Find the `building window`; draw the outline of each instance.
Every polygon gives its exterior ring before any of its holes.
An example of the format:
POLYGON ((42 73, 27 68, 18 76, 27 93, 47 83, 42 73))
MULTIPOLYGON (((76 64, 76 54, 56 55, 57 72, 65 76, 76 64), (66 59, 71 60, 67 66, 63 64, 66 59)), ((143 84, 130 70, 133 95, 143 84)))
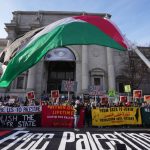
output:
POLYGON ((27 86, 27 78, 28 72, 24 72, 24 73, 18 76, 12 83, 10 87, 10 91, 11 89, 12 91, 16 89, 21 90, 25 89, 23 90, 25 90, 27 86))
POLYGON ((130 84, 127 80, 127 77, 123 75, 119 75, 116 77, 116 81, 117 85, 116 83, 116 88, 119 93, 124 93, 125 91, 124 92, 124 87, 125 85, 129 85, 130 84))
POLYGON ((55 72, 51 72, 50 76, 51 74, 51 79, 56 79, 57 77, 57 73, 55 72))
POLYGON ((66 72, 66 78, 64 79, 69 80, 73 80, 74 78, 74 73, 72 72, 66 72))
POLYGON ((105 73, 103 69, 99 68, 93 68, 90 72, 90 85, 100 86, 102 90, 105 90, 105 84, 104 79, 105 81, 104 77, 105 79, 104 75, 105 77, 105 73))
POLYGON ((124 84, 123 83, 119 83, 119 93, 124 93, 124 84))
POLYGON ((17 84, 16 88, 19 89, 23 89, 24 77, 18 77, 17 80, 17 84))
POLYGON ((65 79, 65 72, 57 72, 57 76, 58 78, 56 79, 65 79))
POLYGON ((101 82, 100 78, 94 78, 94 85, 96 85, 96 86, 101 84, 100 80, 101 82))

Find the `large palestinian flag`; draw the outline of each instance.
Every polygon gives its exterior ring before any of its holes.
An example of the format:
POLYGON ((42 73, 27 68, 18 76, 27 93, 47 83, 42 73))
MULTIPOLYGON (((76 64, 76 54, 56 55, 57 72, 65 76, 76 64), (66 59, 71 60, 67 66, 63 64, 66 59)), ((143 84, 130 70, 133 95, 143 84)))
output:
POLYGON ((6 52, 7 63, 5 62, 3 63, 7 64, 6 68, 2 75, 0 79, 0 87, 6 87, 20 74, 28 69, 41 60, 42 57, 49 51, 55 48, 62 47, 68 45, 87 45, 92 44, 104 46, 113 48, 118 50, 123 51, 127 49, 127 45, 123 37, 115 25, 112 24, 108 19, 102 18, 99 16, 95 16, 85 15, 83 16, 78 16, 62 19, 51 24, 47 26, 42 29, 32 32, 31 36, 28 39, 26 43, 23 43, 23 46, 19 46, 18 51, 17 49, 14 54, 12 49, 10 50, 13 54, 14 55, 12 57, 8 57, 6 52))

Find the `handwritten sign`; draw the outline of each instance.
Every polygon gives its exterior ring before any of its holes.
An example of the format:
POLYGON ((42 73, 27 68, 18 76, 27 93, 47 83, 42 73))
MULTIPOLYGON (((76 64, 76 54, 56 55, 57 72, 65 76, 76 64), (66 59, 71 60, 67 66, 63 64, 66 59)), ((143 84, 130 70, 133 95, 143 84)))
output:
POLYGON ((52 90, 51 93, 51 97, 54 98, 58 98, 59 96, 59 90, 52 90))
POLYGON ((19 127, 39 127, 41 124, 41 114, 33 114, 35 113, 29 114, 25 114, 27 113, 21 114, 16 114, 12 113, 10 114, 0 114, 0 126, 3 127, 12 127, 10 128, 19 127))
POLYGON ((93 96, 98 95, 101 96, 99 95, 104 95, 105 93, 106 92, 102 91, 100 86, 91 85, 90 87, 89 85, 89 95, 93 95, 93 96))
POLYGON ((27 94, 27 99, 30 100, 34 100, 35 99, 35 95, 34 91, 31 91, 27 92, 26 96, 27 94))
POLYGON ((61 87, 61 91, 65 91, 72 92, 70 91, 74 92, 77 91, 77 82, 75 81, 63 80, 62 83, 61 87))
POLYGON ((119 125, 130 124, 128 125, 140 124, 142 123, 141 118, 140 108, 138 107, 113 107, 109 108, 100 108, 92 109, 92 125, 95 126, 106 126, 119 125))
POLYGON ((142 96, 142 90, 133 90, 133 98, 141 98, 142 96))
POLYGON ((124 87, 124 91, 127 93, 131 92, 131 86, 129 85, 125 85, 124 87))
POLYGON ((120 102, 124 103, 127 102, 127 96, 120 96, 120 102))
POLYGON ((148 103, 150 103, 150 95, 144 95, 144 101, 148 103))
POLYGON ((108 97, 104 96, 106 97, 101 97, 101 104, 104 105, 108 104, 108 97))
POLYGON ((10 128, 19 127, 37 127, 41 125, 41 106, 24 106, 20 107, 1 107, 0 110, 0 127, 12 127, 10 128))

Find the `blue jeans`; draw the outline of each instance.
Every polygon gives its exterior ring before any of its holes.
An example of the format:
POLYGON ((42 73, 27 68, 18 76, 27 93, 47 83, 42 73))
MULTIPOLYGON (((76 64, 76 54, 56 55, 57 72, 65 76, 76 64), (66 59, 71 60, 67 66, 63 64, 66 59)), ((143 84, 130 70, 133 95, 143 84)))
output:
POLYGON ((81 116, 77 115, 74 115, 74 128, 78 128, 77 127, 79 121, 79 117, 81 116))

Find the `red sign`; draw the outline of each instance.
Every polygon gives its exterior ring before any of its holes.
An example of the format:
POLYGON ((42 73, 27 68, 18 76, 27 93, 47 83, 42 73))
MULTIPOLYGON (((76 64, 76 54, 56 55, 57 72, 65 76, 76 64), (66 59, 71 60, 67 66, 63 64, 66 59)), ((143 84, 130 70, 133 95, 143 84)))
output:
POLYGON ((149 104, 150 100, 150 95, 144 95, 144 101, 148 102, 149 104))
POLYGON ((27 92, 27 99, 30 100, 34 100, 35 99, 35 95, 34 91, 31 91, 27 92))
MULTIPOLYGON (((53 105, 46 106, 48 105, 43 105, 42 108, 42 127, 65 127, 72 128, 74 124, 74 110, 72 106, 67 106, 61 105, 57 106, 55 105, 51 106, 53 105)), ((80 118, 78 123, 78 127, 81 128, 84 126, 84 109, 81 109, 80 112, 80 118)))
POLYGON ((74 112, 73 107, 71 106, 66 106, 60 105, 58 106, 42 106, 42 126, 45 127, 68 127, 72 128, 73 126, 74 116, 73 118, 74 112))
POLYGON ((142 96, 142 90, 133 90, 133 98, 141 98, 142 96))
POLYGON ((125 103, 127 102, 127 96, 120 96, 120 102, 125 103))
POLYGON ((108 97, 101 97, 101 104, 106 105, 104 104, 108 104, 108 97))
POLYGON ((59 96, 59 90, 52 90, 51 93, 51 97, 54 98, 58 98, 59 96))

